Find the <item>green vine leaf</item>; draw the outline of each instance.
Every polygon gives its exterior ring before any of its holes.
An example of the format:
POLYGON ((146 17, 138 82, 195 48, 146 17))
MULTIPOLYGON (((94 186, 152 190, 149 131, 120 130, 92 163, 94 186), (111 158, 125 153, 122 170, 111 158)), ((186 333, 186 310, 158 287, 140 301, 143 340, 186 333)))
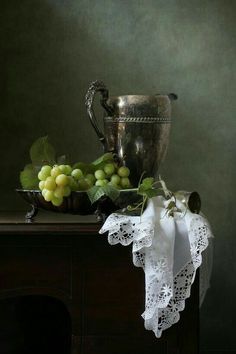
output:
POLYGON ((109 153, 106 153, 99 157, 99 158, 92 162, 93 165, 97 167, 102 163, 105 163, 103 162, 107 163, 111 161, 113 161, 113 154, 111 152, 107 152, 109 153))
POLYGON ((92 163, 93 167, 94 165, 95 170, 102 169, 103 169, 106 164, 109 163, 114 163, 113 153, 109 152, 104 154, 103 155, 94 161, 92 163))
POLYGON ((20 172, 20 182, 23 189, 39 189, 38 184, 39 184, 38 173, 40 169, 40 168, 33 166, 35 165, 29 164, 25 166, 24 170, 20 172))
POLYGON ((145 194, 148 198, 152 198, 158 195, 160 195, 160 190, 158 189, 154 189, 154 188, 152 189, 148 189, 145 193, 145 194))
POLYGON ((119 194, 120 193, 118 189, 115 188, 110 185, 107 185, 103 187, 98 186, 94 186, 87 191, 88 196, 92 204, 99 200, 101 197, 106 196, 110 198, 113 202, 118 198, 119 194))
POLYGON ((145 188, 148 189, 152 188, 154 182, 154 178, 152 177, 148 177, 144 179, 143 180, 141 185, 145 188))
POLYGON ((55 150, 54 148, 49 142, 48 136, 44 136, 37 139, 32 145, 30 149, 30 157, 33 164, 37 166, 41 166, 45 164, 51 164, 51 165, 55 164, 56 160, 55 154, 55 150))
POLYGON ((156 188, 153 187, 154 183, 154 178, 152 177, 148 177, 144 179, 143 179, 142 183, 139 186, 137 193, 140 195, 144 196, 148 198, 151 198, 156 196, 160 194, 160 189, 156 188))

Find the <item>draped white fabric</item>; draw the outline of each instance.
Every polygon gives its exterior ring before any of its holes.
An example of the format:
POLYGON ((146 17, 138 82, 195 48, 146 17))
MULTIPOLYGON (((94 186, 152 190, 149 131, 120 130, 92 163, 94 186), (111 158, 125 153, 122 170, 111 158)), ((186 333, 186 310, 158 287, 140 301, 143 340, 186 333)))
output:
MULTIPOLYGON (((181 202, 177 201, 177 206, 182 212, 176 212, 173 217, 168 215, 166 207, 170 201, 159 196, 149 200, 148 205, 142 216, 129 216, 124 214, 114 213, 109 216, 99 232, 102 233, 108 232, 108 242, 112 245, 119 243, 126 246, 132 243, 133 261, 134 265, 138 267, 142 267, 145 273, 145 310, 142 315, 144 319, 145 328, 153 331, 158 338, 162 335, 162 331, 168 328, 179 320, 180 317, 179 312, 183 310, 185 306, 185 300, 190 296, 191 286, 194 280, 197 268, 202 264, 202 253, 208 246, 209 242, 209 238, 213 237, 208 221, 203 215, 195 214, 191 213, 181 202)), ((205 292, 209 286, 209 271, 210 265, 209 257, 205 257, 206 259, 204 271, 201 275, 201 294, 200 301, 202 302, 205 292)))

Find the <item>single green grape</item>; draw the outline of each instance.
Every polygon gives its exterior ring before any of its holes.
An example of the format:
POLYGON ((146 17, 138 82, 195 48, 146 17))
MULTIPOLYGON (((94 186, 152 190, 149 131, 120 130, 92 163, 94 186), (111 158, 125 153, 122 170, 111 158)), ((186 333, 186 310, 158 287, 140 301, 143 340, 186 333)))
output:
POLYGON ((51 201, 54 206, 60 206, 63 202, 63 197, 56 197, 54 196, 51 201))
POLYGON ((72 171, 72 167, 69 165, 59 165, 59 168, 62 174, 69 175, 70 175, 72 171))
POLYGON ((71 176, 75 178, 77 180, 78 180, 83 177, 83 173, 81 169, 75 169, 71 172, 71 176))
POLYGON ((40 170, 38 174, 38 179, 42 181, 45 181, 48 176, 49 175, 45 174, 40 170))
POLYGON ((54 196, 58 198, 60 198, 64 196, 64 188, 66 187, 61 186, 59 187, 58 185, 54 191, 54 196))
POLYGON ((61 174, 61 170, 60 170, 59 166, 55 165, 52 169, 51 172, 51 176, 55 178, 59 175, 61 174))
POLYGON ((120 186, 117 184, 111 181, 109 181, 108 184, 113 187, 117 189, 120 189, 120 186))
POLYGON ((47 165, 44 166, 43 165, 40 171, 39 170, 38 176, 39 180, 46 180, 46 178, 50 176, 51 170, 52 169, 51 166, 47 165))
POLYGON ((119 175, 115 174, 114 173, 111 177, 111 182, 115 184, 115 185, 119 185, 121 179, 119 175))
POLYGON ((122 177, 120 183, 121 187, 123 187, 125 189, 130 187, 131 186, 130 181, 128 177, 122 177))
POLYGON ((68 176, 68 181, 69 181, 68 185, 69 185, 72 191, 76 191, 78 189, 78 185, 76 181, 72 176, 68 176))
POLYGON ((61 174, 66 174, 67 170, 67 169, 66 165, 60 165, 58 166, 61 172, 61 174))
POLYGON ((69 165, 65 165, 66 171, 65 175, 66 173, 66 175, 70 175, 72 171, 72 167, 69 165))
POLYGON ((47 175, 47 177, 51 175, 50 174, 52 169, 52 167, 48 165, 43 165, 45 166, 42 166, 41 170, 43 174, 47 175))
POLYGON ((130 175, 130 171, 128 167, 124 166, 123 166, 119 168, 118 171, 118 175, 121 177, 128 177, 130 175))
POLYGON ((45 181, 40 181, 39 184, 39 189, 42 191, 44 189, 45 185, 45 181))
POLYGON ((94 173, 96 179, 98 180, 102 180, 105 179, 106 176, 104 171, 100 169, 100 170, 95 171, 95 175, 94 173))
POLYGON ((107 163, 104 167, 104 172, 109 176, 111 176, 115 171, 115 167, 113 163, 107 163))
POLYGON ((65 175, 65 174, 61 174, 57 176, 55 181, 58 186, 64 186, 68 184, 69 182, 68 176, 65 175))
POLYGON ((49 202, 50 200, 51 202, 54 196, 54 192, 51 190, 47 190, 44 195, 44 199, 49 202))
POLYGON ((108 180, 106 179, 98 179, 95 183, 96 187, 97 186, 103 187, 108 184, 108 180))
POLYGON ((96 180, 95 176, 92 174, 86 174, 85 177, 86 180, 90 180, 93 186, 95 184, 96 180))
POLYGON ((42 196, 44 197, 47 191, 47 189, 45 187, 42 191, 42 196))
POLYGON ((71 193, 71 189, 68 185, 64 187, 64 192, 63 196, 68 197, 71 193))
POLYGON ((45 182, 44 187, 45 188, 52 191, 56 188, 56 184, 55 180, 51 175, 49 178, 48 176, 45 182))
POLYGON ((89 189, 89 186, 87 182, 84 178, 81 178, 78 182, 78 190, 83 191, 89 189))

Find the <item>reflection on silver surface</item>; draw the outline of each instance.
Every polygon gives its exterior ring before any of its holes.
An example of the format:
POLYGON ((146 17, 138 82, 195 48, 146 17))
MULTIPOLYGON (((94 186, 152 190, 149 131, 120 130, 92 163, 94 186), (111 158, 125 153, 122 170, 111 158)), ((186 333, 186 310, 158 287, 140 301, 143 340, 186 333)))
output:
POLYGON ((186 205, 188 205, 189 208, 192 213, 199 213, 201 209, 201 199, 199 194, 195 191, 191 192, 185 191, 179 191, 175 193, 175 197, 182 203, 186 205))

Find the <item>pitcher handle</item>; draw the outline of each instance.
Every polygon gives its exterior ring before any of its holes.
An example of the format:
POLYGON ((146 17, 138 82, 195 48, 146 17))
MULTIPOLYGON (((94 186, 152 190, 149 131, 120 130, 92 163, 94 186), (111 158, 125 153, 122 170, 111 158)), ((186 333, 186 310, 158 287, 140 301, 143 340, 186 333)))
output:
POLYGON ((97 80, 90 83, 89 88, 85 97, 85 103, 88 115, 91 123, 101 143, 102 143, 105 149, 106 141, 105 136, 99 128, 95 114, 93 108, 93 103, 96 92, 100 92, 102 97, 101 101, 101 105, 105 108, 108 113, 112 114, 111 109, 107 104, 108 94, 109 96, 108 90, 103 82, 97 80))

